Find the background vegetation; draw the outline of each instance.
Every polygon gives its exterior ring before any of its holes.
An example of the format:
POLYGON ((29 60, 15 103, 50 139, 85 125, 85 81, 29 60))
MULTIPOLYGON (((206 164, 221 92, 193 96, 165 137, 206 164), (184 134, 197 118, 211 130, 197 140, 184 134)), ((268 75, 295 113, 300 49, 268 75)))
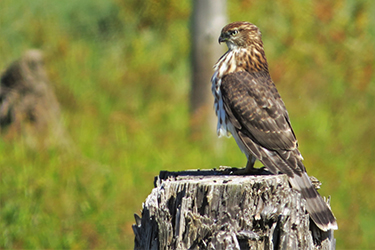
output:
MULTIPOLYGON (((200 168, 213 168, 220 165, 243 166, 246 160, 232 140, 221 139, 221 146, 212 134, 191 138, 189 131, 190 38, 189 29, 192 2, 185 0, 142 1, 134 0, 49 0, 0 0, 0 69, 4 69, 27 49, 36 48, 43 50, 46 56, 46 67, 62 109, 64 124, 74 145, 69 150, 60 147, 58 142, 47 147, 31 147, 23 137, 0 139, 0 249, 15 248, 132 249, 133 243, 132 225, 134 212, 139 212, 143 202, 152 189, 153 178, 161 170, 178 170, 200 168)), ((228 3, 229 21, 245 20, 255 23, 261 29, 272 76, 287 106, 309 172, 323 182, 321 194, 332 197, 332 207, 338 220, 339 230, 335 233, 338 249, 354 249, 375 248, 373 237, 375 233, 375 115, 375 62, 375 2, 370 0, 308 1, 285 0, 275 1, 255 0, 251 1, 233 0, 228 3)))

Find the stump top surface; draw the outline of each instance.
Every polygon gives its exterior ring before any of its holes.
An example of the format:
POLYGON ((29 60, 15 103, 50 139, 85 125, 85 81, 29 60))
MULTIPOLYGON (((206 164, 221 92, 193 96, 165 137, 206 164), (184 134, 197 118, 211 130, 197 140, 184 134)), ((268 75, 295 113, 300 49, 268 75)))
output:
POLYGON ((176 172, 161 171, 159 175, 155 179, 155 187, 159 186, 166 181, 171 182, 188 183, 192 184, 217 185, 221 185, 225 184, 230 185, 238 185, 260 183, 268 182, 272 182, 287 183, 288 179, 286 175, 283 174, 279 175, 272 175, 265 171, 260 175, 233 175, 229 173, 227 168, 224 168, 220 170, 192 170, 176 172))
POLYGON ((286 175, 271 175, 266 171, 259 170, 260 175, 233 175, 233 168, 221 168, 217 170, 192 170, 177 172, 162 171, 155 179, 155 187, 143 205, 142 218, 136 215, 136 225, 132 225, 135 233, 135 249, 256 249, 334 249, 335 243, 332 232, 321 232, 317 227, 311 227, 309 217, 305 208, 305 202, 298 191, 292 189, 286 175))

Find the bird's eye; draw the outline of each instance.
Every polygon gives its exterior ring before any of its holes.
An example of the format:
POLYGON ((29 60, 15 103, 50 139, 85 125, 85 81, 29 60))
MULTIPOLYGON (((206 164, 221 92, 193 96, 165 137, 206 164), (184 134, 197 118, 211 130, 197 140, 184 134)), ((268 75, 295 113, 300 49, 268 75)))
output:
POLYGON ((234 30, 229 32, 230 36, 233 36, 237 34, 238 32, 238 30, 234 30))

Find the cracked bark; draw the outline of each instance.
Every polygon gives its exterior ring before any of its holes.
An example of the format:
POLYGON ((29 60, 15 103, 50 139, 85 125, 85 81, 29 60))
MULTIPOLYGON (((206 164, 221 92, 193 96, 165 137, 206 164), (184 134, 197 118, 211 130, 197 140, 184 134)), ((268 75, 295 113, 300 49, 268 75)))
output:
POLYGON ((135 249, 335 249, 335 240, 333 236, 333 231, 325 232, 320 231, 310 220, 305 208, 305 200, 301 198, 299 193, 291 188, 285 175, 273 175, 249 176, 236 176, 228 175, 228 169, 218 171, 214 170, 173 172, 162 171, 159 176, 155 178, 155 187, 143 205, 142 218, 135 214, 136 224, 132 226, 135 234, 135 249))

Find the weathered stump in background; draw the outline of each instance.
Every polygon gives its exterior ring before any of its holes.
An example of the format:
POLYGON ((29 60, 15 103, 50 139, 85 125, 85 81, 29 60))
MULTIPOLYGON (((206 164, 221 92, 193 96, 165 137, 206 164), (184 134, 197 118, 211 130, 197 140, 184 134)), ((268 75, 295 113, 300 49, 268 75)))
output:
POLYGON ((204 171, 161 172, 155 181, 155 187, 143 205, 142 218, 136 215, 136 225, 132 225, 135 235, 135 249, 335 249, 335 240, 333 236, 333 231, 323 232, 316 227, 310 220, 305 208, 305 200, 301 198, 301 194, 291 188, 285 175, 237 176, 226 175, 229 170, 221 171, 204 171))
POLYGON ((66 133, 61 123, 59 103, 50 85, 44 66, 44 61, 42 52, 38 50, 29 50, 18 60, 12 63, 1 75, 0 96, 0 129, 2 137, 12 138, 18 135, 22 135, 26 136, 27 142, 32 145, 39 143, 48 144, 52 141, 58 141, 59 144, 67 142, 66 133))

